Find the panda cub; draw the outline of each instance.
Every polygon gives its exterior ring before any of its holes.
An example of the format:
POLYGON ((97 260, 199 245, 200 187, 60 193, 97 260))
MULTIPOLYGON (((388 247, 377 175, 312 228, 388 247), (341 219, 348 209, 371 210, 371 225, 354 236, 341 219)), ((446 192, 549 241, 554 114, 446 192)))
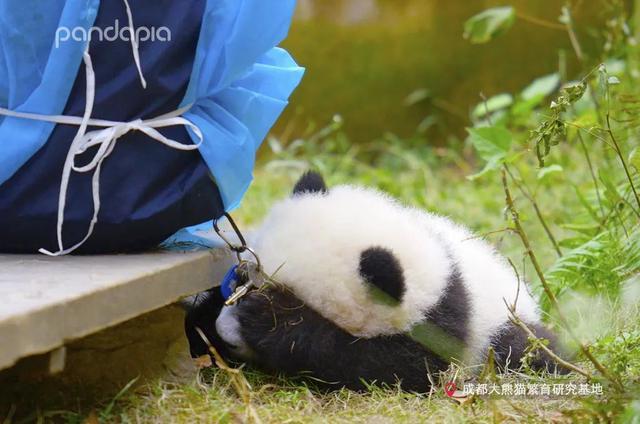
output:
MULTIPOLYGON (((517 314, 538 335, 555 343, 555 338, 542 326, 537 305, 524 286, 520 287, 514 271, 491 246, 464 228, 443 217, 404 206, 379 191, 346 185, 328 189, 320 175, 307 172, 296 185, 292 196, 275 205, 250 243, 260 258, 264 269, 277 283, 249 293, 233 306, 225 306, 217 288, 201 295, 187 314, 185 325, 194 358, 206 354, 207 348, 194 329, 198 326, 222 354, 233 359, 250 362, 267 370, 295 375, 305 375, 332 386, 362 389, 371 383, 392 385, 398 383, 406 390, 424 392, 430 388, 428 375, 447 369, 452 360, 475 366, 484 363, 489 347, 494 348, 496 364, 502 369, 519 367, 529 345, 525 332, 510 322, 505 301, 511 304, 517 299, 517 314)), ((544 352, 538 351, 529 363, 535 369, 553 370, 555 366, 544 352)))

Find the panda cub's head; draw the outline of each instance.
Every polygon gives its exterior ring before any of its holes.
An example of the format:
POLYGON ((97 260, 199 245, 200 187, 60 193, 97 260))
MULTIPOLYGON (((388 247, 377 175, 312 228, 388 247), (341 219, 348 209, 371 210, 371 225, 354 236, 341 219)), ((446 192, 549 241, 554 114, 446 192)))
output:
MULTIPOLYGON (((265 272, 287 288, 308 307, 353 336, 365 338, 404 333, 424 319, 424 312, 438 301, 451 272, 451 259, 436 234, 430 232, 421 212, 404 207, 388 196, 374 190, 345 185, 328 189, 321 176, 315 173, 306 173, 297 184, 291 196, 275 205, 260 227, 252 236, 251 244, 261 259, 265 272)), ((224 309, 217 323, 218 332, 242 353, 247 353, 252 349, 243 342, 239 325, 234 317, 234 307, 224 309)))
POLYGON ((262 262, 266 273, 288 288, 307 305, 354 336, 367 338, 404 332, 423 319, 423 312, 439 298, 450 272, 450 259, 435 235, 430 233, 419 212, 404 207, 388 196, 374 190, 351 186, 339 186, 328 189, 320 175, 307 172, 294 188, 292 196, 276 204, 253 237, 252 243, 262 262))

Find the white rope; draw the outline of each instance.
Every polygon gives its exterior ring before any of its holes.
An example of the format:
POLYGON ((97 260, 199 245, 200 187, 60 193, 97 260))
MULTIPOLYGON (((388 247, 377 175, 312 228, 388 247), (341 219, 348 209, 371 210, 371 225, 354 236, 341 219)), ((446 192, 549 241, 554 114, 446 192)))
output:
POLYGON ((127 14, 129 27, 130 31, 130 39, 132 47, 133 58, 137 68, 142 87, 146 90, 147 84, 146 80, 143 74, 139 53, 139 45, 135 28, 133 21, 133 17, 130 6, 127 0, 123 0, 124 2, 127 14))

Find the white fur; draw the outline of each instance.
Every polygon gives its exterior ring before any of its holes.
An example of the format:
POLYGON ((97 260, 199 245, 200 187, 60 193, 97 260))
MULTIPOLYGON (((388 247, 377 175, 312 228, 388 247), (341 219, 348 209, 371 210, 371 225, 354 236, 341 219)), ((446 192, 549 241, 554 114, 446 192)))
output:
POLYGON ((512 304, 517 299, 516 311, 519 317, 530 323, 540 323, 538 306, 531 296, 524 281, 518 282, 517 275, 504 258, 498 254, 492 246, 469 231, 446 218, 437 215, 414 211, 423 216, 427 226, 447 243, 456 259, 464 284, 468 291, 472 306, 470 324, 469 355, 467 359, 473 361, 480 361, 485 353, 490 337, 498 332, 501 326, 508 321, 509 313, 505 303, 512 304))
MULTIPOLYGON (((424 313, 438 301, 444 291, 455 259, 472 302, 468 359, 479 360, 491 337, 509 317, 503 298, 512 303, 519 286, 514 272, 488 244, 446 218, 405 207, 378 191, 350 186, 332 187, 328 194, 307 194, 286 199, 275 205, 253 238, 252 244, 259 256, 267 273, 274 274, 275 280, 289 287, 305 303, 342 328, 359 338, 405 332, 424 318, 424 313), (381 247, 391 250, 399 261, 404 272, 406 291, 400 306, 392 306, 375 302, 359 272, 360 253, 370 247, 381 247)), ((523 284, 519 293, 518 313, 524 319, 534 323, 539 321, 536 305, 523 284)))
POLYGON ((372 337, 382 334, 393 334, 406 331, 423 319, 423 312, 437 302, 444 288, 450 267, 446 253, 432 237, 419 230, 421 224, 420 217, 405 213, 404 209, 394 201, 375 192, 348 186, 334 187, 327 195, 313 195, 295 196, 281 202, 274 207, 256 235, 254 246, 268 274, 276 272, 274 278, 292 289, 297 296, 324 316, 352 334, 361 337, 372 337), (375 246, 387 248, 397 257, 404 271, 407 292, 400 307, 372 302, 369 291, 359 272, 360 252, 375 246))
POLYGON ((224 306, 215 323, 217 332, 220 336, 229 346, 235 354, 244 359, 249 359, 254 355, 250 347, 249 347, 241 336, 240 325, 235 312, 235 306, 224 306))

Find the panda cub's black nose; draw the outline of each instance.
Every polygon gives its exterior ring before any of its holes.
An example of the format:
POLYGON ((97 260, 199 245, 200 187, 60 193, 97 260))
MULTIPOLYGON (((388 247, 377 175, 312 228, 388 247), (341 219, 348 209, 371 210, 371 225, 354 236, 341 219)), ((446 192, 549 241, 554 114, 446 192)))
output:
POLYGON ((391 250, 380 247, 372 247, 363 251, 360 256, 359 273, 372 289, 373 295, 383 301, 397 304, 402 301, 402 298, 406 290, 403 270, 398 260, 391 250))

